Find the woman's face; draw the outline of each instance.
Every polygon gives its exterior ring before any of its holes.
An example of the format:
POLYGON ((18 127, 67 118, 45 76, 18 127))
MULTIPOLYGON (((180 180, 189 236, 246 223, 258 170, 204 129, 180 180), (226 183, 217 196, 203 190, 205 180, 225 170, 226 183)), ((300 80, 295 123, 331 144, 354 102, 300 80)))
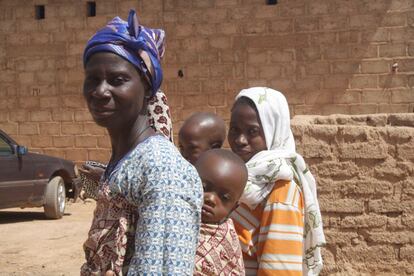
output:
POLYGON ((117 129, 130 124, 134 122, 140 114, 146 114, 143 109, 144 105, 144 97, 147 90, 145 84, 135 67, 129 62, 115 54, 107 52, 101 52, 93 55, 86 64, 83 91, 90 113, 97 124, 104 127, 117 129))
POLYGON ((256 153, 267 149, 264 133, 259 117, 255 109, 248 104, 242 101, 236 101, 233 107, 231 114, 230 128, 228 134, 228 142, 233 152, 237 154, 240 158, 246 162, 250 160, 256 153))

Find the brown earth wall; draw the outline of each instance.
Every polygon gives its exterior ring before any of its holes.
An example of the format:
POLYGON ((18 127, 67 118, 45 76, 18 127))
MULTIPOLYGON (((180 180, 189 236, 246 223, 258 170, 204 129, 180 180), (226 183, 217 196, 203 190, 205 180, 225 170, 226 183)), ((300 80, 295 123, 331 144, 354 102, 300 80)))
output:
POLYGON ((0 0, 0 126, 17 140, 35 150, 79 161, 90 159, 107 159, 109 150, 109 143, 104 131, 94 125, 86 108, 82 95, 83 70, 81 58, 85 42, 99 28, 116 15, 126 18, 129 8, 136 8, 144 25, 166 29, 167 35, 167 48, 164 61, 165 80, 162 88, 169 97, 176 133, 182 122, 192 112, 202 110, 216 112, 227 120, 234 95, 243 87, 265 85, 282 91, 287 97, 293 114, 350 114, 412 112, 414 107, 414 0, 279 0, 277 5, 266 5, 266 0, 96 0, 96 17, 86 17, 86 0, 0 0), (35 20, 35 5, 45 5, 45 19, 35 20), (396 73, 391 68, 396 62, 398 66, 396 73), (178 75, 179 69, 184 73, 182 79, 178 75))
POLYGON ((402 114, 388 115, 380 114, 365 116, 298 116, 293 119, 292 124, 298 152, 302 153, 318 183, 318 196, 323 217, 324 228, 327 240, 327 245, 323 252, 325 263, 324 275, 414 275, 414 114, 402 114))

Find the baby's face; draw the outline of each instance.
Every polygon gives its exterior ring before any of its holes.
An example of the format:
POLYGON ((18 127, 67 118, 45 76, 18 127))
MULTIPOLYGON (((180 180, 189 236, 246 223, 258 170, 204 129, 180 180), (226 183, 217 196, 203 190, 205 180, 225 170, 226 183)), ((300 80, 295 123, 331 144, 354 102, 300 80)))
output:
POLYGON ((208 133, 205 131, 196 131, 192 129, 184 130, 179 132, 179 148, 181 153, 184 158, 194 165, 197 160, 202 153, 211 149, 217 148, 221 148, 222 144, 223 144, 224 138, 213 134, 215 133, 208 133))
POLYGON ((202 223, 220 223, 227 218, 230 213, 234 210, 238 201, 238 196, 232 191, 224 187, 220 187, 220 183, 215 183, 219 185, 216 185, 208 181, 202 179, 204 191, 204 203, 202 209, 202 223))
POLYGON ((201 164, 197 163, 197 169, 203 184, 204 192, 204 203, 202 209, 202 223, 220 223, 228 217, 229 215, 237 206, 238 201, 243 191, 244 185, 241 175, 234 166, 229 166, 216 157, 217 158, 211 158, 201 164))

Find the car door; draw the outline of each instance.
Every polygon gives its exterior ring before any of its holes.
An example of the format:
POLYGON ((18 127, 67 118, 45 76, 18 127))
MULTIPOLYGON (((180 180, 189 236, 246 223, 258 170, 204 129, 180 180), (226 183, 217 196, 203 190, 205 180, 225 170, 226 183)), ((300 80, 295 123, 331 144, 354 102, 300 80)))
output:
POLYGON ((15 152, 15 146, 10 143, 6 138, 0 135, 0 208, 18 207, 23 205, 29 201, 32 196, 33 190, 32 174, 33 170, 31 169, 29 157, 24 156, 26 155, 18 156, 15 152))

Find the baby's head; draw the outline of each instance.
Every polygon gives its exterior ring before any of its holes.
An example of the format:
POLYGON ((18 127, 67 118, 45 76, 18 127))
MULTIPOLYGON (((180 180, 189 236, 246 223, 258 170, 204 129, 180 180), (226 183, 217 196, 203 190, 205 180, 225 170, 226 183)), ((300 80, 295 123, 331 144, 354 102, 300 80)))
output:
POLYGON ((230 151, 221 149, 212 149, 201 154, 195 165, 203 184, 204 190, 204 202, 202 210, 202 222, 215 224, 222 223, 237 206, 246 184, 248 175, 246 166, 242 159, 230 151))
POLYGON ((184 158, 188 160, 190 163, 195 164, 201 153, 214 148, 221 148, 222 145, 226 137, 226 129, 224 121, 219 117, 213 113, 201 112, 197 112, 187 119, 182 126, 179 132, 179 145, 180 151, 184 158))

